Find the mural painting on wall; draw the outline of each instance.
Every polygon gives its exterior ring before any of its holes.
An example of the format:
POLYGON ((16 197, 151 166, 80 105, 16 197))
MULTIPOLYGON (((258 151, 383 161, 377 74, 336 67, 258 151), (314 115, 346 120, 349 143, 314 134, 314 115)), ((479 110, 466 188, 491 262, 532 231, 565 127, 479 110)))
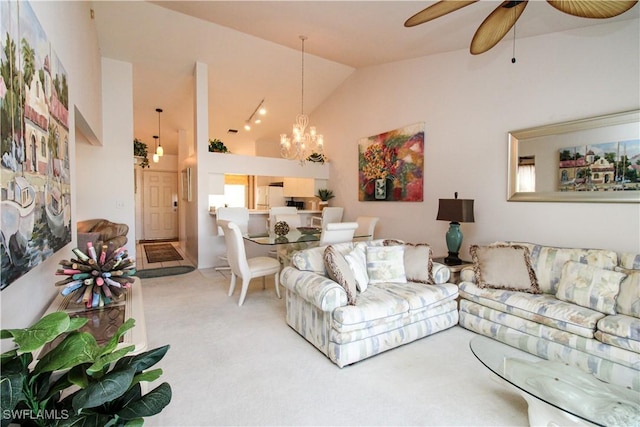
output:
POLYGON ((69 166, 69 112, 67 75, 28 2, 20 1, 1 1, 0 6, 0 26, 1 44, 0 67, 0 138, 1 150, 0 171, 1 181, 0 258, 1 262, 0 289, 4 288, 29 271, 71 241, 70 173, 69 166))
POLYGON ((559 150, 559 176, 558 191, 633 191, 640 190, 640 140, 632 140, 597 144, 564 148, 559 150))
POLYGON ((373 136, 359 139, 358 148, 358 170, 359 201, 410 201, 414 202, 423 201, 424 135, 424 123, 419 123, 373 136))

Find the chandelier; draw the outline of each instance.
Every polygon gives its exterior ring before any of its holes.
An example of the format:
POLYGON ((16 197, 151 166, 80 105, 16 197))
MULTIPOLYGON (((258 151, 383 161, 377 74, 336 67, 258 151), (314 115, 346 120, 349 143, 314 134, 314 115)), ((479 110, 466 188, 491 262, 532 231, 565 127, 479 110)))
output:
POLYGON ((299 36, 302 43, 302 71, 301 110, 301 114, 297 115, 296 122, 293 126, 291 138, 285 134, 280 134, 281 157, 292 160, 296 159, 303 163, 310 156, 314 154, 323 154, 323 136, 317 133, 315 126, 310 126, 308 132, 305 131, 309 123, 309 118, 304 113, 304 44, 307 37, 303 35, 299 36))

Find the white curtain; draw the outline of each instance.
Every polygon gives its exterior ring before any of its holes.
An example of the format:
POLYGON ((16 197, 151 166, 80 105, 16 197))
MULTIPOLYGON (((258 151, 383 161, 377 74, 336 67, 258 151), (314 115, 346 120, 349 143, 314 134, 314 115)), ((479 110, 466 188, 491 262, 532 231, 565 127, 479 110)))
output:
POLYGON ((535 192, 535 165, 521 165, 518 167, 517 186, 517 192, 535 192))

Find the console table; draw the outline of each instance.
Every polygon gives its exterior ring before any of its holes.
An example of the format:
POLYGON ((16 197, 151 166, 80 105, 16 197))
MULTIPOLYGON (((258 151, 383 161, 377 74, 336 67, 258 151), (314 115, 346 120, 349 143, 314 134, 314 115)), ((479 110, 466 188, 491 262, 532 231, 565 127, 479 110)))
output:
MULTIPOLYGON (((136 354, 144 351, 147 347, 146 327, 144 314, 141 283, 140 279, 136 277, 134 282, 124 295, 122 299, 100 308, 87 309, 84 304, 77 304, 72 299, 72 295, 63 296, 59 293, 45 313, 46 314, 56 311, 65 311, 72 317, 82 317, 89 320, 80 330, 91 334, 95 337, 98 344, 102 345, 112 337, 123 322, 130 318, 135 319, 135 326, 127 331, 118 344, 118 348, 135 344, 135 349, 131 354, 136 354)), ((41 354, 45 354, 51 346, 55 346, 58 341, 54 341, 43 348, 41 354)))

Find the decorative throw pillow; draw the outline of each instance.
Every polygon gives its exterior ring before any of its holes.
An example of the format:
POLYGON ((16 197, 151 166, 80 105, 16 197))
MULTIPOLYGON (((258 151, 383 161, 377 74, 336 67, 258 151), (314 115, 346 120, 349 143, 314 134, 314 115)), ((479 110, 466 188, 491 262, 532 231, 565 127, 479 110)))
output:
POLYGON ((369 282, 369 278, 367 273, 366 258, 366 247, 356 248, 344 256, 355 277, 357 289, 362 293, 366 290, 369 282))
POLYGON ((471 245, 470 252, 474 266, 475 282, 481 288, 491 288, 534 293, 540 293, 535 273, 531 265, 528 248, 520 245, 499 245, 485 246, 471 245))
POLYGON ((404 247, 404 266, 407 280, 409 281, 427 284, 434 284, 433 273, 432 251, 429 245, 425 243, 412 244, 396 240, 385 240, 384 243, 387 246, 392 246, 399 245, 404 247))
POLYGON ((616 268, 617 271, 628 275, 620 284, 620 290, 616 300, 616 313, 623 314, 634 317, 640 318, 640 270, 616 268))
POLYGON ((348 305, 356 305, 356 280, 344 256, 331 245, 324 250, 324 261, 328 276, 343 287, 347 295, 347 301, 348 305))
POLYGON ((564 265, 556 294, 557 299, 566 301, 607 314, 616 314, 616 298, 620 289, 620 284, 627 275, 623 273, 604 269, 573 261, 568 261, 564 265))
POLYGON ((369 277, 369 284, 382 283, 406 283, 406 277, 404 265, 404 246, 384 246, 378 247, 368 246, 366 251, 367 269, 367 273, 369 277))

